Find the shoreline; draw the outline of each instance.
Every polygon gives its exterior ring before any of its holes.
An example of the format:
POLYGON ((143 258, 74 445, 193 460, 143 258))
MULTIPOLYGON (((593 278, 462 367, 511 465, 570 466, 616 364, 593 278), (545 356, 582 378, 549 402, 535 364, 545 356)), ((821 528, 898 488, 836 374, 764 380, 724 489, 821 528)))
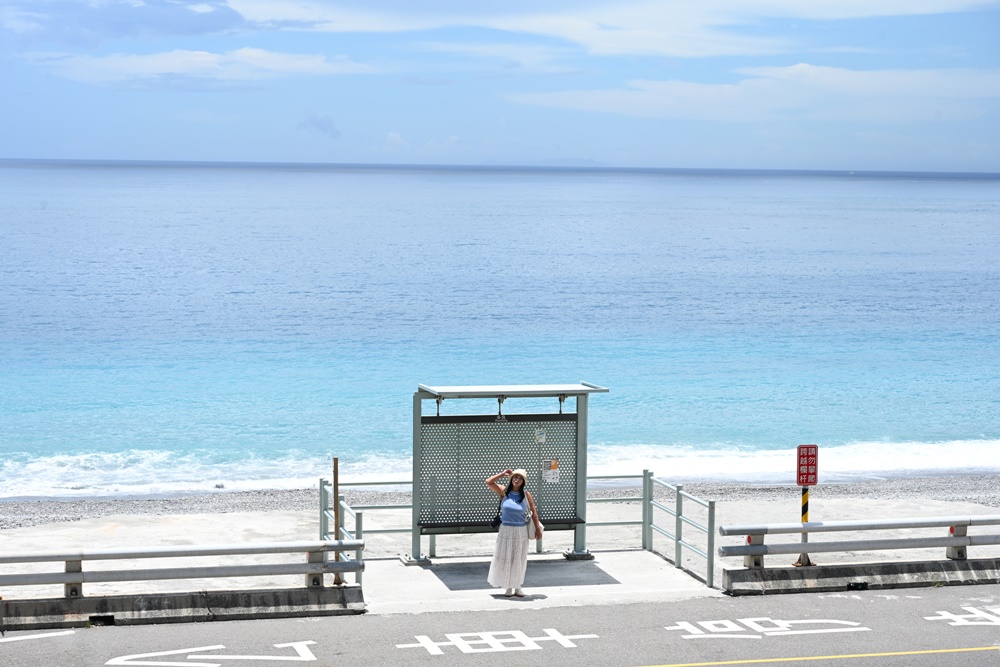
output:
MULTIPOLYGON (((319 495, 318 488, 240 491, 142 498, 0 499, 0 530, 5 530, 117 515, 147 516, 205 514, 215 515, 239 512, 313 511, 318 509, 319 495)), ((1000 474, 940 475, 918 477, 887 477, 848 483, 824 483, 812 488, 813 500, 856 498, 875 500, 906 500, 919 499, 972 503, 1000 509, 1000 474)), ((719 502, 793 500, 801 496, 801 488, 793 485, 764 485, 734 482, 694 482, 682 484, 685 491, 700 498, 719 502)), ((410 502, 410 492, 366 490, 352 487, 343 493, 348 502, 355 505, 406 504, 410 502)), ((629 498, 637 495, 636 485, 592 485, 587 493, 590 498, 629 498)), ((666 495, 667 490, 657 487, 657 496, 666 495)))

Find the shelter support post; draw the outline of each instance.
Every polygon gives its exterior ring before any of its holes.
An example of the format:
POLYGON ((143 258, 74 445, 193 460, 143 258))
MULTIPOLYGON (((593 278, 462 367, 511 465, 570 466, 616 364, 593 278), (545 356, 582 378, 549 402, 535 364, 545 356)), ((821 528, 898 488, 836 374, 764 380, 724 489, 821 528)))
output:
POLYGON ((421 424, 423 392, 419 391, 413 394, 413 426, 412 486, 411 541, 411 558, 409 562, 420 563, 428 561, 421 553, 421 536, 419 523, 420 493, 421 447, 421 424))
POLYGON ((572 560, 591 560, 593 556, 586 547, 587 474, 588 408, 588 397, 586 393, 576 396, 578 421, 578 432, 576 456, 577 460, 577 492, 576 505, 578 514, 582 522, 574 527, 574 545, 573 550, 564 552, 566 558, 572 560))

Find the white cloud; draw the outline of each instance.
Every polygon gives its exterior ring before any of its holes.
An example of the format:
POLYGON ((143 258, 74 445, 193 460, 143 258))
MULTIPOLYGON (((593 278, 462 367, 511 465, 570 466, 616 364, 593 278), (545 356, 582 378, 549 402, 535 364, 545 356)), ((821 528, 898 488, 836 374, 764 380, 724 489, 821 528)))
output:
POLYGON ((518 3, 505 4, 499 11, 492 5, 469 3, 455 6, 451 11, 437 11, 424 4, 368 3, 362 11, 337 2, 248 0, 230 0, 230 5, 249 21, 271 26, 331 32, 383 32, 426 31, 452 27, 475 27, 557 38, 580 45, 594 54, 654 54, 683 56, 729 54, 772 53, 779 47, 774 40, 725 34, 716 27, 732 21, 732 17, 715 15, 701 9, 701 4, 681 2, 568 3, 559 11, 546 4, 547 9, 540 12, 536 4, 518 3))
POLYGON ((107 40, 156 36, 217 34, 246 29, 245 21, 223 0, 196 0, 190 3, 183 0, 0 0, 0 28, 19 44, 65 44, 73 48, 92 47, 107 40))
POLYGON ((502 4, 461 2, 414 3, 409 1, 368 0, 361 10, 353 3, 324 0, 229 0, 229 5, 249 21, 271 26, 334 32, 403 32, 459 27, 476 27, 556 38, 579 45, 594 55, 653 55, 682 57, 787 53, 794 45, 788 40, 763 36, 752 36, 739 29, 770 19, 841 20, 845 19, 949 13, 999 7, 998 0, 698 0, 604 0, 552 1, 542 4, 520 0, 510 0, 502 4))
POLYGON ((1000 97, 1000 70, 951 69, 858 71, 841 68, 799 64, 788 67, 761 67, 741 69, 739 73, 767 79, 782 81, 815 90, 839 94, 874 96, 975 99, 1000 97))
POLYGON ((967 120, 984 114, 975 101, 1000 98, 1000 70, 909 70, 860 71, 800 64, 789 67, 763 67, 740 70, 747 78, 732 84, 710 84, 671 80, 661 81, 635 80, 622 89, 519 94, 511 96, 512 101, 532 105, 642 117, 747 122, 793 119, 878 121, 895 122, 911 120, 967 120))
POLYGON ((46 17, 42 14, 35 12, 23 11, 11 6, 0 6, 0 26, 5 31, 17 34, 29 33, 39 31, 43 28, 43 24, 46 17))
POLYGON ((272 30, 371 33, 390 33, 430 31, 452 28, 477 28, 557 40, 577 46, 592 55, 648 55, 670 57, 742 56, 787 53, 805 46, 788 37, 759 30, 770 20, 832 20, 947 13, 1000 7, 1000 0, 667 0, 549 0, 544 3, 510 0, 502 4, 448 0, 416 3, 409 0, 107 0, 0 0, 0 29, 28 44, 31 36, 45 44, 97 45, 107 40, 153 36, 231 34, 272 30))
POLYGON ((427 51, 452 54, 461 56, 499 61, 505 69, 523 72, 558 73, 576 70, 559 64, 559 62, 571 54, 568 49, 539 45, 508 43, 491 43, 487 44, 430 42, 421 46, 427 51))
POLYGON ((319 76, 373 72, 371 67, 342 57, 331 59, 323 55, 278 53, 254 48, 243 48, 225 53, 213 53, 205 51, 178 50, 144 55, 122 54, 95 56, 52 54, 35 54, 29 57, 33 61, 47 66, 60 76, 85 83, 106 84, 155 80, 169 77, 175 79, 212 80, 222 82, 248 82, 282 76, 319 76))

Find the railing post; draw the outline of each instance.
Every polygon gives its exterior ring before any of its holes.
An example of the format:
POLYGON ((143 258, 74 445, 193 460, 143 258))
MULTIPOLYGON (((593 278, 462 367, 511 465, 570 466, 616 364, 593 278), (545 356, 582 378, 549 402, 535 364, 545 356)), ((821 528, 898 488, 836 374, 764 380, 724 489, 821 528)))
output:
POLYGON ((675 486, 675 567, 682 568, 682 546, 683 524, 682 518, 683 512, 683 497, 682 493, 683 487, 682 483, 675 486))
MULTIPOLYGON (((322 573, 307 573, 305 576, 305 586, 308 588, 322 588, 324 585, 322 573)), ((325 564, 328 553, 324 550, 319 551, 311 551, 307 552, 307 562, 312 563, 318 563, 325 564)))
POLYGON ((329 493, 327 490, 327 479, 320 478, 319 482, 320 498, 320 512, 319 521, 320 531, 319 540, 327 540, 329 532, 329 521, 328 517, 329 503, 329 493))
MULTIPOLYGON (((748 556, 744 556, 744 567, 751 568, 763 568, 763 556, 748 556)), ((747 545, 762 545, 764 541, 764 534, 752 534, 747 536, 747 545)))
MULTIPOLYGON (((958 546, 954 547, 946 547, 946 558, 953 560, 967 560, 967 546, 958 546)), ((962 525, 960 526, 951 526, 949 529, 949 536, 958 537, 967 537, 967 526, 962 525)))
MULTIPOLYGON (((355 518, 355 528, 354 535, 355 539, 362 540, 363 538, 363 511, 357 511, 355 518)), ((355 562, 362 562, 363 558, 362 549, 357 549, 355 552, 355 562)), ((362 571, 355 572, 355 584, 362 585, 362 571)))
POLYGON ((708 501, 707 546, 706 552, 707 554, 707 563, 706 584, 709 588, 713 588, 714 577, 715 539, 715 500, 708 501))
MULTIPOLYGON (((79 598, 83 596, 82 586, 82 582, 64 584, 64 596, 67 598, 79 598)), ((78 560, 69 560, 65 562, 65 572, 70 573, 82 573, 82 561, 78 560)))
POLYGON ((651 525, 652 507, 651 503, 652 499, 652 473, 648 470, 644 469, 642 483, 642 550, 652 551, 652 532, 651 525))
MULTIPOLYGON (((334 539, 337 540, 343 539, 342 534, 344 530, 345 514, 342 507, 345 501, 344 496, 335 493, 336 502, 335 521, 335 528, 334 539)), ((339 585, 344 583, 343 575, 338 571, 334 576, 334 584, 339 585)), ((334 561, 339 562, 342 560, 340 551, 336 551, 334 561)))

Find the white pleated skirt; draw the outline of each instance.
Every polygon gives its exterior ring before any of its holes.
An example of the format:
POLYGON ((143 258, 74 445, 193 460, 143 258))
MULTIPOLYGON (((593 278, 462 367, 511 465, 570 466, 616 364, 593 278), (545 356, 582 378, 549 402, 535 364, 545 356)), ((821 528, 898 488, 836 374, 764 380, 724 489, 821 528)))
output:
POLYGON ((520 588, 524 582, 529 544, 526 526, 515 526, 501 525, 498 534, 495 549, 488 576, 488 582, 491 586, 501 588, 520 588))

